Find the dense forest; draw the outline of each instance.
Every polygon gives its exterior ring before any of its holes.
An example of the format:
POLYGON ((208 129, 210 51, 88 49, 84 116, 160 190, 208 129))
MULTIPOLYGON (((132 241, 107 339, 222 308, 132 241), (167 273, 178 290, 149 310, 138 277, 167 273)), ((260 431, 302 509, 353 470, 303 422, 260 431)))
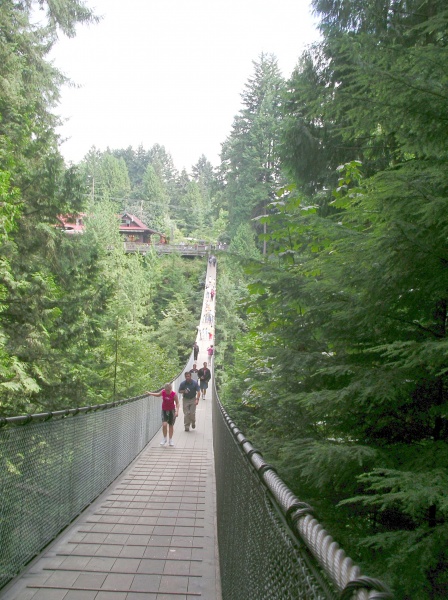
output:
POLYGON ((213 167, 201 156, 191 175, 176 172, 169 154, 159 144, 146 151, 141 148, 101 152, 92 148, 80 165, 66 166, 60 153, 55 112, 62 84, 68 83, 46 58, 60 35, 74 36, 76 25, 96 22, 96 16, 78 0, 37 2, 7 1, 0 4, 0 301, 0 416, 95 404, 140 394, 146 389, 156 389, 181 371, 196 336, 205 276, 205 262, 182 260, 179 256, 159 257, 152 251, 143 256, 126 254, 119 236, 117 217, 123 209, 137 214, 148 226, 179 239, 200 234, 205 219, 213 223, 207 234, 217 240, 224 231, 224 219, 212 201, 213 167), (59 226, 58 216, 83 214, 86 227, 84 235, 66 235, 59 226), (39 26, 33 21, 33 10, 46 10, 47 19, 39 26))
POLYGON ((443 599, 448 585, 447 307, 448 159, 446 147, 448 103, 448 11, 443 0, 314 0, 312 4, 320 23, 321 41, 304 51, 289 79, 283 78, 274 55, 260 55, 242 93, 242 106, 222 147, 221 162, 216 168, 202 155, 189 173, 177 171, 165 147, 91 150, 78 165, 66 166, 60 154, 55 111, 63 78, 45 58, 60 34, 74 35, 76 25, 95 22, 95 15, 79 0, 6 0, 0 4, 0 415, 96 403, 138 394, 178 373, 194 339, 205 268, 204 262, 171 257, 125 255, 119 240, 116 214, 125 209, 175 241, 189 238, 229 242, 229 252, 219 256, 216 371, 221 398, 234 419, 273 464, 299 497, 312 504, 323 523, 368 573, 390 582, 398 599, 443 599), (86 233, 68 237, 55 227, 58 215, 86 213, 86 233), (46 27, 33 25, 30 12, 37 6, 47 11, 46 27))

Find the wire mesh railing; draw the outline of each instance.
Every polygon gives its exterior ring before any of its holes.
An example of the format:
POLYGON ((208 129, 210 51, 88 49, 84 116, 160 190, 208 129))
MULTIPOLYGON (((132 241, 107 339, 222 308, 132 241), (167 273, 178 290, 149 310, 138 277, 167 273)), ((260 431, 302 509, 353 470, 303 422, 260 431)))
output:
POLYGON ((131 462, 160 428, 160 403, 158 398, 139 396, 125 401, 52 413, 4 419, 0 421, 0 588, 11 579, 114 480, 131 462))
POLYGON ((346 600, 379 600, 393 597, 388 587, 379 580, 362 576, 360 570, 313 516, 311 507, 297 498, 278 476, 274 468, 265 462, 260 452, 255 449, 226 413, 214 387, 213 435, 217 493, 217 520, 222 594, 223 600, 239 600, 244 597, 253 600, 332 600, 336 598, 346 600))

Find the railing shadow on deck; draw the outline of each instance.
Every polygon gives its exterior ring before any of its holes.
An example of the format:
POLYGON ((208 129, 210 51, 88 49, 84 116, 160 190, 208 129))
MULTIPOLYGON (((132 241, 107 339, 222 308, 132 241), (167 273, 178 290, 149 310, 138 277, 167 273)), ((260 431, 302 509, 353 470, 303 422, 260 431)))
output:
MULTIPOLYGON (((283 600, 369 599, 392 598, 392 594, 381 581, 362 576, 358 568, 313 516, 311 508, 296 497, 227 415, 214 388, 213 433, 217 494, 217 518, 221 579, 224 599, 283 600)), ((145 395, 115 403, 38 415, 0 419, 0 492, 2 500, 0 508, 0 588, 16 576, 24 566, 82 512, 132 461, 160 429, 160 399, 145 395)))

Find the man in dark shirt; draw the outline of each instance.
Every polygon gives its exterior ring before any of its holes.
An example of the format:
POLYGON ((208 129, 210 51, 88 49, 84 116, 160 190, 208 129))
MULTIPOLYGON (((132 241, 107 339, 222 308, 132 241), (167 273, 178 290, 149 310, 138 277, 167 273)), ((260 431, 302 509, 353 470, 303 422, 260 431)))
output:
POLYGON ((183 395, 183 403, 184 421, 185 431, 189 431, 190 425, 194 430, 196 426, 195 420, 196 418, 196 407, 199 401, 200 395, 200 389, 198 383, 192 379, 191 373, 187 371, 184 374, 186 379, 180 384, 178 393, 183 395))
POLYGON ((193 345, 193 352, 194 356, 193 357, 194 361, 196 361, 198 357, 199 350, 199 346, 196 341, 195 341, 193 345))
POLYGON ((206 392, 208 387, 208 382, 210 381, 211 377, 211 373, 207 366, 207 362, 203 362, 203 368, 199 369, 198 374, 200 386, 200 391, 201 389, 203 399, 205 399, 206 392))

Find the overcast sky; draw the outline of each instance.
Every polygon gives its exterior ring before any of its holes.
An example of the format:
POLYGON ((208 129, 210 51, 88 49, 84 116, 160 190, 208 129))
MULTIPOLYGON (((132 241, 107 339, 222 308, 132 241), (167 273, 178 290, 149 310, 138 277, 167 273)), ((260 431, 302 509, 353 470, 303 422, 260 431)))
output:
POLYGON ((156 143, 163 145, 172 156, 176 168, 189 170, 203 153, 215 166, 219 164, 221 145, 230 134, 233 118, 242 107, 240 96, 248 79, 253 73, 253 62, 262 52, 274 54, 285 78, 291 74, 304 47, 318 38, 308 0, 173 0, 84 0, 103 19, 96 25, 79 27, 76 38, 70 39, 62 38, 51 54, 56 66, 80 87, 63 89, 62 101, 57 112, 67 121, 59 131, 66 140, 60 149, 67 161, 79 162, 93 145, 100 150, 143 146, 146 150, 156 143))

